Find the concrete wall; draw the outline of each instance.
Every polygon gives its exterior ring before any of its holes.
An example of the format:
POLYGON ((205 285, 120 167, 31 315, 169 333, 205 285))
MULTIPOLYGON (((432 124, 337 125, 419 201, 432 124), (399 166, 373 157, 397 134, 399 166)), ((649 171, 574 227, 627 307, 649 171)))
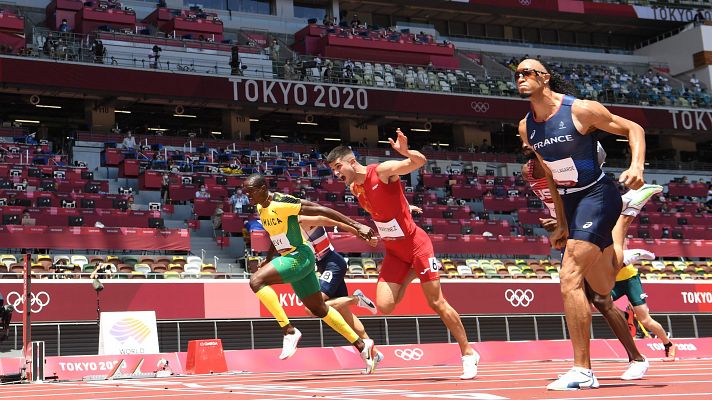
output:
POLYGON ((712 82, 712 74, 709 67, 704 67, 696 69, 693 62, 693 54, 703 51, 712 51, 712 26, 702 25, 695 27, 691 26, 687 29, 673 36, 651 44, 640 49, 635 52, 638 55, 645 56, 655 61, 664 62, 668 64, 670 68, 670 73, 674 76, 684 74, 683 79, 693 72, 708 88, 712 82))

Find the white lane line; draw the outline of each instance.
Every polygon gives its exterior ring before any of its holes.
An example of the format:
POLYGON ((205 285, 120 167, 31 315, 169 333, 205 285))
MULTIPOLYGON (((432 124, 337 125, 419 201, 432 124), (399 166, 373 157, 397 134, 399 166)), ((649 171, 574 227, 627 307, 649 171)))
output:
MULTIPOLYGON (((423 371, 381 369, 369 378, 354 372, 346 373, 325 374, 309 372, 300 373, 298 378, 288 378, 278 374, 269 374, 270 377, 278 377, 280 381, 287 379, 295 379, 302 381, 325 379, 333 383, 371 382, 386 379, 413 377, 424 377, 423 371), (349 378, 344 380, 339 378, 349 378)), ((266 377, 248 374, 240 375, 204 376, 175 376, 172 380, 184 380, 204 384, 219 383, 227 381, 244 383, 251 382, 264 382, 266 377)), ((689 368, 679 365, 662 365, 652 364, 650 371, 656 376, 665 376, 661 372, 689 371, 689 368)), ((459 372, 459 367, 429 368, 425 376, 433 377, 446 376, 452 374, 454 380, 459 372)), ((509 376, 514 371, 522 373, 523 369, 519 368, 515 370, 505 369, 482 369, 478 376, 482 378, 486 377, 509 376)), ((594 371, 599 374, 604 373, 622 373, 625 366, 624 362, 613 365, 607 363, 600 365, 594 365, 594 371)), ((556 369, 549 365, 541 370, 523 370, 529 375, 552 375, 551 371, 556 369)), ((712 370, 712 364, 708 367, 700 367, 695 364, 697 371, 712 370)), ((113 383, 120 382, 132 383, 133 382, 142 382, 138 380, 126 380, 122 381, 113 381, 113 383)), ((569 366, 561 368, 561 373, 569 366)))
MULTIPOLYGON (((429 382, 417 383, 421 384, 452 384, 464 382, 448 372, 422 374, 422 373, 403 374, 373 375, 369 378, 365 378, 361 375, 355 376, 350 379, 339 379, 321 378, 317 376, 307 376, 302 379, 294 378, 295 382, 288 382, 288 379, 274 380, 283 383, 287 382, 291 384, 308 384, 314 382, 321 382, 331 386, 344 383, 352 385, 369 384, 376 382, 389 382, 394 385, 409 385, 405 383, 392 382, 394 379, 411 380, 421 380, 453 376, 450 380, 433 383, 429 382)), ((711 368, 704 369, 697 369, 697 373, 676 373, 677 369, 668 373, 658 373, 654 369, 645 377, 662 377, 709 376, 711 368)), ((491 382, 512 382, 512 373, 494 374, 480 373, 474 382, 484 383, 491 382), (492 378, 507 378, 505 379, 490 379, 492 378)), ((595 371, 599 379, 618 379, 624 368, 617 369, 599 369, 595 371)), ((543 380, 556 377, 556 372, 548 371, 544 372, 526 372, 526 374, 535 378, 523 378, 517 380, 543 380)), ((231 384, 243 384, 259 382, 265 382, 265 379, 239 379, 231 382, 231 384)), ((224 380, 214 381, 199 381, 204 385, 217 385, 226 384, 224 380)), ((682 371, 689 371, 689 369, 678 369, 682 371)), ((128 380, 127 385, 132 384, 128 380)))
POLYGON ((632 395, 603 396, 590 396, 582 397, 560 398, 552 398, 546 400, 579 400, 586 399, 584 400, 599 399, 618 399, 633 398, 637 399, 648 398, 673 397, 678 396, 712 396, 712 392, 705 392, 701 393, 680 393, 658 394, 632 395))

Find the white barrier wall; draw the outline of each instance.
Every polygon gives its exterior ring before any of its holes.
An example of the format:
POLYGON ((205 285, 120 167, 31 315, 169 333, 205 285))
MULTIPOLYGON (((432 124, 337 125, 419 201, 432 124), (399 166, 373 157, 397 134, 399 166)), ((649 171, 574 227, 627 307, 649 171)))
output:
POLYGON ((712 26, 702 25, 694 27, 690 25, 689 29, 683 31, 673 36, 651 44, 640 49, 635 52, 636 54, 646 56, 653 60, 668 63, 671 75, 676 76, 682 74, 688 74, 695 73, 697 77, 709 88, 712 83, 712 70, 708 67, 695 69, 693 58, 693 54, 703 51, 712 51, 712 26))

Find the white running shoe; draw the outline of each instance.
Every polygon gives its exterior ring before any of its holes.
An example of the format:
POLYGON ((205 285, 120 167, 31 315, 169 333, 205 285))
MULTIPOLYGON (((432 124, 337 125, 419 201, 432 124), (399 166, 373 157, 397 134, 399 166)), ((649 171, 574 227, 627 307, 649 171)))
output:
POLYGON ((627 266, 641 260, 655 260, 655 254, 649 251, 642 249, 630 249, 628 250, 624 250, 623 264, 627 266))
MULTIPOLYGON (((378 350, 376 348, 376 352, 374 360, 374 370, 376 369, 380 362, 384 359, 384 355, 378 350)), ((361 372, 363 374, 370 374, 368 367, 367 369, 361 372)))
POLYGON ((622 196, 623 206, 621 214, 624 215, 636 217, 650 198, 654 195, 663 192, 663 187, 659 185, 645 184, 640 189, 634 190, 630 190, 622 196))
POLYGON ((642 360, 644 361, 634 361, 630 362, 629 366, 625 372, 621 375, 620 379, 625 380, 638 380, 643 378, 647 371, 649 367, 649 363, 647 359, 642 360))
POLYGON ((375 370, 376 364, 376 359, 377 353, 373 339, 363 339, 364 347, 360 354, 362 359, 366 364, 366 368, 363 374, 371 374, 375 370))
POLYGON ((461 358, 463 366, 463 374, 458 378, 465 380, 473 379, 477 376, 478 370, 478 365, 480 357, 476 351, 474 354, 470 355, 462 356, 461 358))
POLYGON ((295 333, 291 334, 284 335, 283 340, 283 344, 282 351, 279 357, 282 360, 289 358, 295 354, 297 350, 297 346, 299 341, 302 336, 301 332, 295 328, 295 333))
POLYGON ((377 314, 377 309, 375 303, 370 299, 358 288, 352 295, 358 299, 358 306, 362 308, 368 309, 372 314, 377 314))
POLYGON ((592 371, 583 368, 573 367, 568 372, 561 376, 555 381, 546 386, 548 390, 571 390, 597 388, 600 386, 592 371))

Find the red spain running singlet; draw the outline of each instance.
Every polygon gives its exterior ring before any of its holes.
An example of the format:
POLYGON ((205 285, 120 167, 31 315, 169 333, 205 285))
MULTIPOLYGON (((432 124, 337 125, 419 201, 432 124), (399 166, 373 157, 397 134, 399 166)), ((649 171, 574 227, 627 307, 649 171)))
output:
POLYGON ((384 183, 379 177, 376 171, 377 164, 367 165, 366 179, 362 185, 353 184, 351 189, 361 205, 372 217, 386 248, 386 252, 379 275, 379 281, 398 283, 403 283, 412 269, 421 282, 439 280, 440 263, 434 255, 432 243, 429 236, 414 223, 400 180, 394 182, 384 183))
POLYGON ((533 178, 534 168, 534 160, 529 160, 526 165, 527 173, 524 174, 523 178, 530 185, 531 189, 538 198, 541 199, 544 204, 549 210, 552 217, 556 219, 555 205, 548 186, 547 180, 545 177, 541 178, 533 178))
POLYGON ((400 180, 393 182, 385 183, 381 180, 376 171, 378 164, 367 165, 366 179, 362 185, 352 184, 352 191, 357 198, 361 206, 372 216, 381 237, 394 239, 413 236, 416 229, 400 180))

